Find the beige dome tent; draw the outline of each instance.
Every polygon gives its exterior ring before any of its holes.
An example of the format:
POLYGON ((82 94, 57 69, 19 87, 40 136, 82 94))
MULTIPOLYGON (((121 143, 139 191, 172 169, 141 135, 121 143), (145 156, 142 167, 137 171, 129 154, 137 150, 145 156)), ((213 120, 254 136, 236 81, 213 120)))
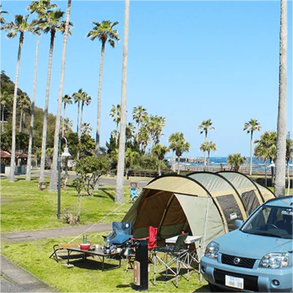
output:
POLYGON ((133 231, 134 237, 144 237, 148 236, 148 230, 149 226, 158 227, 158 239, 165 239, 180 234, 182 230, 191 234, 202 236, 202 240, 203 248, 213 239, 235 229, 234 223, 236 219, 245 220, 250 213, 250 199, 253 203, 253 207, 258 206, 266 199, 273 198, 274 194, 264 187, 257 186, 245 176, 236 172, 228 172, 224 174, 204 172, 196 172, 187 176, 173 175, 161 176, 151 181, 148 185, 144 187, 139 197, 130 209, 122 221, 132 222, 133 231), (242 184, 246 187, 241 188, 241 176, 246 177, 242 184), (255 194, 261 195, 255 199, 255 194), (234 177, 229 173, 235 173, 234 177), (250 189, 247 179, 250 181, 250 189), (234 185, 230 182, 234 180, 234 185), (245 201, 243 196, 245 193, 245 201), (254 193, 250 192, 252 189, 254 193))

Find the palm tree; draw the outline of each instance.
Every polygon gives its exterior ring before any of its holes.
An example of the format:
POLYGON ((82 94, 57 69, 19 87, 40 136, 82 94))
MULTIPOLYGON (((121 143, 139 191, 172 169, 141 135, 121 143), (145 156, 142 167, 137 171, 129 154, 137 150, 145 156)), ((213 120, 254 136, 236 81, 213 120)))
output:
MULTIPOLYGON (((199 125, 198 130, 200 130, 200 134, 204 133, 205 135, 205 143, 208 139, 208 133, 210 130, 214 130, 215 129, 212 125, 211 119, 206 120, 202 121, 203 122, 199 125)), ((204 167, 206 167, 206 153, 204 150, 204 167)))
MULTIPOLYGON (((84 104, 85 102, 90 103, 91 99, 86 92, 85 92, 81 89, 79 89, 79 91, 74 93, 72 97, 78 105, 78 111, 77 128, 78 140, 80 144, 81 131, 82 117, 82 116, 84 104)), ((77 159, 79 159, 79 150, 77 154, 77 159)))
POLYGON ((163 146, 160 144, 158 144, 154 146, 151 151, 153 155, 157 158, 158 162, 158 175, 161 176, 161 168, 162 162, 164 159, 166 154, 168 153, 169 149, 167 146, 163 146))
POLYGON ((254 131, 260 131, 261 129, 260 123, 259 123, 257 119, 250 119, 249 121, 244 124, 244 126, 243 131, 247 130, 247 133, 250 133, 250 170, 249 174, 252 175, 252 164, 253 152, 252 154, 253 137, 254 131))
POLYGON ((41 1, 34 1, 28 6, 27 10, 29 10, 31 14, 36 13, 38 14, 38 20, 33 20, 32 25, 36 28, 31 32, 37 35, 36 44, 35 60, 34 71, 33 92, 32 96, 31 109, 31 117, 29 135, 28 156, 27 163, 26 176, 26 180, 31 181, 31 165, 32 149, 33 139, 34 119, 34 115, 36 95, 37 76, 38 64, 39 46, 41 34, 40 32, 41 30, 39 26, 39 21, 44 15, 48 9, 56 8, 58 6, 55 4, 50 4, 50 1, 39 0, 41 1))
POLYGON ((130 174, 127 172, 129 172, 128 169, 133 165, 135 161, 139 160, 140 156, 140 154, 138 152, 134 151, 130 148, 127 148, 125 154, 126 171, 126 174, 130 174))
POLYGON ((164 117, 160 117, 156 115, 150 115, 150 118, 149 118, 147 123, 146 124, 148 131, 149 129, 150 137, 150 151, 152 148, 152 144, 154 141, 155 145, 159 143, 160 139, 160 138, 163 134, 162 135, 162 130, 165 125, 165 119, 164 117))
POLYGON ((279 98, 278 109, 277 132, 277 151, 276 170, 275 189, 275 193, 277 197, 284 196, 285 192, 286 164, 285 160, 286 156, 286 136, 287 132, 286 123, 286 106, 287 84, 287 39, 288 35, 287 14, 287 0, 281 0, 280 31, 280 43, 279 66, 279 98))
POLYGON ((149 137, 149 132, 146 126, 142 126, 139 130, 138 135, 138 140, 139 150, 145 153, 147 145, 148 145, 149 137))
MULTIPOLYGON (((46 33, 50 33, 50 44, 49 55, 47 76, 46 89, 46 93, 45 104, 43 125, 42 140, 42 149, 41 158, 40 175, 39 182, 44 182, 44 175, 46 155, 47 128, 48 114, 49 101, 50 93, 50 88, 52 68, 52 63, 54 44, 56 32, 59 31, 64 32, 64 26, 61 19, 63 18, 64 12, 60 10, 55 10, 47 9, 42 18, 39 24, 40 28, 46 33)), ((58 152, 58 148, 55 147, 55 138, 54 140, 54 155, 55 153, 55 148, 58 152)), ((57 127, 58 131, 59 131, 60 127, 57 127)), ((55 130, 56 132, 56 127, 55 130)))
POLYGON ((28 16, 16 15, 15 18, 15 22, 11 22, 4 24, 1 28, 1 30, 8 30, 7 37, 12 38, 16 37, 19 32, 19 42, 17 59, 16 74, 14 91, 13 102, 12 127, 12 147, 11 154, 10 177, 10 182, 15 182, 15 161, 16 139, 16 117, 17 95, 18 83, 20 64, 22 47, 24 42, 24 33, 28 31, 32 30, 32 26, 28 22, 28 16))
POLYGON ((0 5, 0 20, 0 24, 5 24, 6 21, 4 17, 3 18, 3 14, 8 14, 8 12, 6 11, 1 10, 2 9, 2 5, 0 5))
POLYGON ((137 124, 136 140, 138 143, 138 138, 140 127, 146 120, 148 116, 146 109, 141 106, 137 106, 139 107, 134 107, 133 112, 133 119, 137 124))
POLYGON ((73 103, 72 98, 72 97, 66 94, 66 96, 65 94, 62 98, 63 106, 63 115, 62 136, 64 136, 64 121, 66 118, 66 107, 67 105, 71 105, 73 103))
POLYGON ((82 88, 77 92, 73 93, 72 97, 74 100, 76 104, 77 102, 78 107, 77 124, 77 133, 79 138, 80 138, 80 134, 81 116, 81 106, 82 102, 85 98, 87 94, 87 93, 82 90, 82 88))
POLYGON ((0 98, 1 106, 1 113, 2 111, 1 120, 1 132, 4 133, 5 131, 4 122, 5 124, 5 109, 7 104, 11 101, 13 96, 9 94, 7 94, 9 93, 5 91, 1 93, 1 100, 0 98))
POLYGON ((183 153, 185 152, 189 152, 190 144, 185 140, 184 135, 182 132, 177 132, 173 134, 169 137, 169 140, 169 141, 173 141, 170 144, 169 148, 174 151, 177 157, 178 165, 177 174, 180 174, 180 159, 183 153), (171 138, 172 136, 172 139, 170 139, 171 138))
MULTIPOLYGON (((120 104, 117 104, 117 106, 113 105, 112 104, 112 108, 111 108, 109 116, 112 118, 116 125, 116 132, 119 133, 118 128, 121 118, 120 116, 121 108, 120 104)), ((116 143, 118 143, 118 135, 117 138, 116 143)))
POLYGON ((207 141, 205 142, 201 145, 200 150, 208 153, 208 165, 210 165, 210 152, 213 151, 217 151, 216 146, 216 144, 211 141, 207 141))
POLYGON ((262 135, 261 135, 260 139, 255 141, 256 145, 257 144, 255 148, 254 153, 257 158, 262 158, 263 162, 267 162, 268 160, 271 165, 272 181, 274 178, 274 168, 272 164, 273 164, 275 159, 276 159, 276 149, 277 133, 272 131, 268 132, 266 132, 262 135))
POLYGON ((94 27, 87 35, 93 42, 97 37, 101 41, 102 45, 101 51, 100 68, 99 78, 98 93, 97 119, 96 138, 96 150, 95 148, 96 155, 99 155, 100 141, 100 132, 101 110, 101 99, 102 83, 103 69, 105 49, 106 42, 108 41, 110 45, 114 48, 116 44, 114 42, 120 40, 118 33, 118 31, 112 28, 120 22, 112 22, 108 20, 108 21, 97 22, 93 22, 94 27))
POLYGON ((117 175, 116 188, 116 192, 115 203, 124 203, 124 189, 123 185, 125 162, 125 151, 126 129, 127 119, 126 115, 127 91, 127 79, 128 57, 128 47, 129 25, 129 12, 130 0, 125 0, 124 28, 124 38, 123 51, 122 74, 122 79, 121 102, 121 111, 120 130, 119 147, 118 156, 117 175))
POLYGON ((21 95, 18 99, 18 104, 20 111, 19 131, 21 134, 23 131, 23 126, 25 119, 25 113, 29 110, 30 110, 31 103, 29 98, 28 95, 24 94, 25 95, 21 95))
POLYGON ((172 134, 171 134, 169 138, 168 137, 168 141, 170 144, 169 148, 172 150, 172 171, 175 172, 175 149, 171 148, 171 145, 175 145, 176 142, 179 138, 179 132, 177 132, 172 134))
POLYGON ((229 154, 227 159, 228 163, 231 167, 231 169, 238 172, 240 167, 240 166, 246 162, 246 157, 242 157, 240 153, 236 153, 234 154, 229 154))
MULTIPOLYGON (((60 125, 62 106, 62 101, 64 81, 65 69, 66 51, 67 45, 68 35, 71 34, 70 30, 70 26, 74 25, 70 22, 71 0, 68 0, 67 5, 66 18, 65 22, 62 22, 60 30, 64 33, 63 46, 62 54, 60 84, 58 98, 58 105, 56 118, 56 122, 54 138, 54 143, 53 162, 51 170, 50 186, 50 190, 54 191, 57 190, 57 167, 58 153, 59 139, 60 129, 60 125)), ((66 163, 67 165, 67 160, 66 163)))
POLYGON ((80 133, 81 133, 82 122, 83 118, 84 105, 89 106, 91 103, 91 97, 86 93, 85 93, 81 102, 81 106, 80 119, 80 127, 79 125, 80 133))

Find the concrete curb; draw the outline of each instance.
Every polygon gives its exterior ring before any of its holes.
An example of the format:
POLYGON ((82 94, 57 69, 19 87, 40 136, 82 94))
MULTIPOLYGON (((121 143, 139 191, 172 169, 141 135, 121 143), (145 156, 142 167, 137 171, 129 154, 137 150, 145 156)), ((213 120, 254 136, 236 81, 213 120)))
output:
POLYGON ((1 256, 1 292, 59 292, 55 289, 42 281, 32 274, 21 267, 15 264, 2 255, 1 256))

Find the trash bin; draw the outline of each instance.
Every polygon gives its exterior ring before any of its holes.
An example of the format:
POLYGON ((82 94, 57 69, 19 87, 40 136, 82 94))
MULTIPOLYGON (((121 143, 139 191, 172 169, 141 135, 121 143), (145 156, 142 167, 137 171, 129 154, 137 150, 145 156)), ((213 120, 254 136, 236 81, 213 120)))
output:
POLYGON ((137 241, 136 242, 136 251, 134 265, 134 285, 137 286, 137 290, 148 290, 148 240, 139 240, 137 241))

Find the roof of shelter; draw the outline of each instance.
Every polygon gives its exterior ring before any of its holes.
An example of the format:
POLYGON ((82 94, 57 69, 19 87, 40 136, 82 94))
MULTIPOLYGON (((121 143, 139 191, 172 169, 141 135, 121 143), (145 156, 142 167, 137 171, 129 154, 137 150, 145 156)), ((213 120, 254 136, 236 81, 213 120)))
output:
MULTIPOLYGON (((0 157, 4 159, 7 158, 11 159, 9 158, 11 158, 11 153, 7 151, 0 150, 0 157)), ((17 153, 15 154, 16 158, 27 158, 28 156, 27 154, 21 153, 17 153)))

